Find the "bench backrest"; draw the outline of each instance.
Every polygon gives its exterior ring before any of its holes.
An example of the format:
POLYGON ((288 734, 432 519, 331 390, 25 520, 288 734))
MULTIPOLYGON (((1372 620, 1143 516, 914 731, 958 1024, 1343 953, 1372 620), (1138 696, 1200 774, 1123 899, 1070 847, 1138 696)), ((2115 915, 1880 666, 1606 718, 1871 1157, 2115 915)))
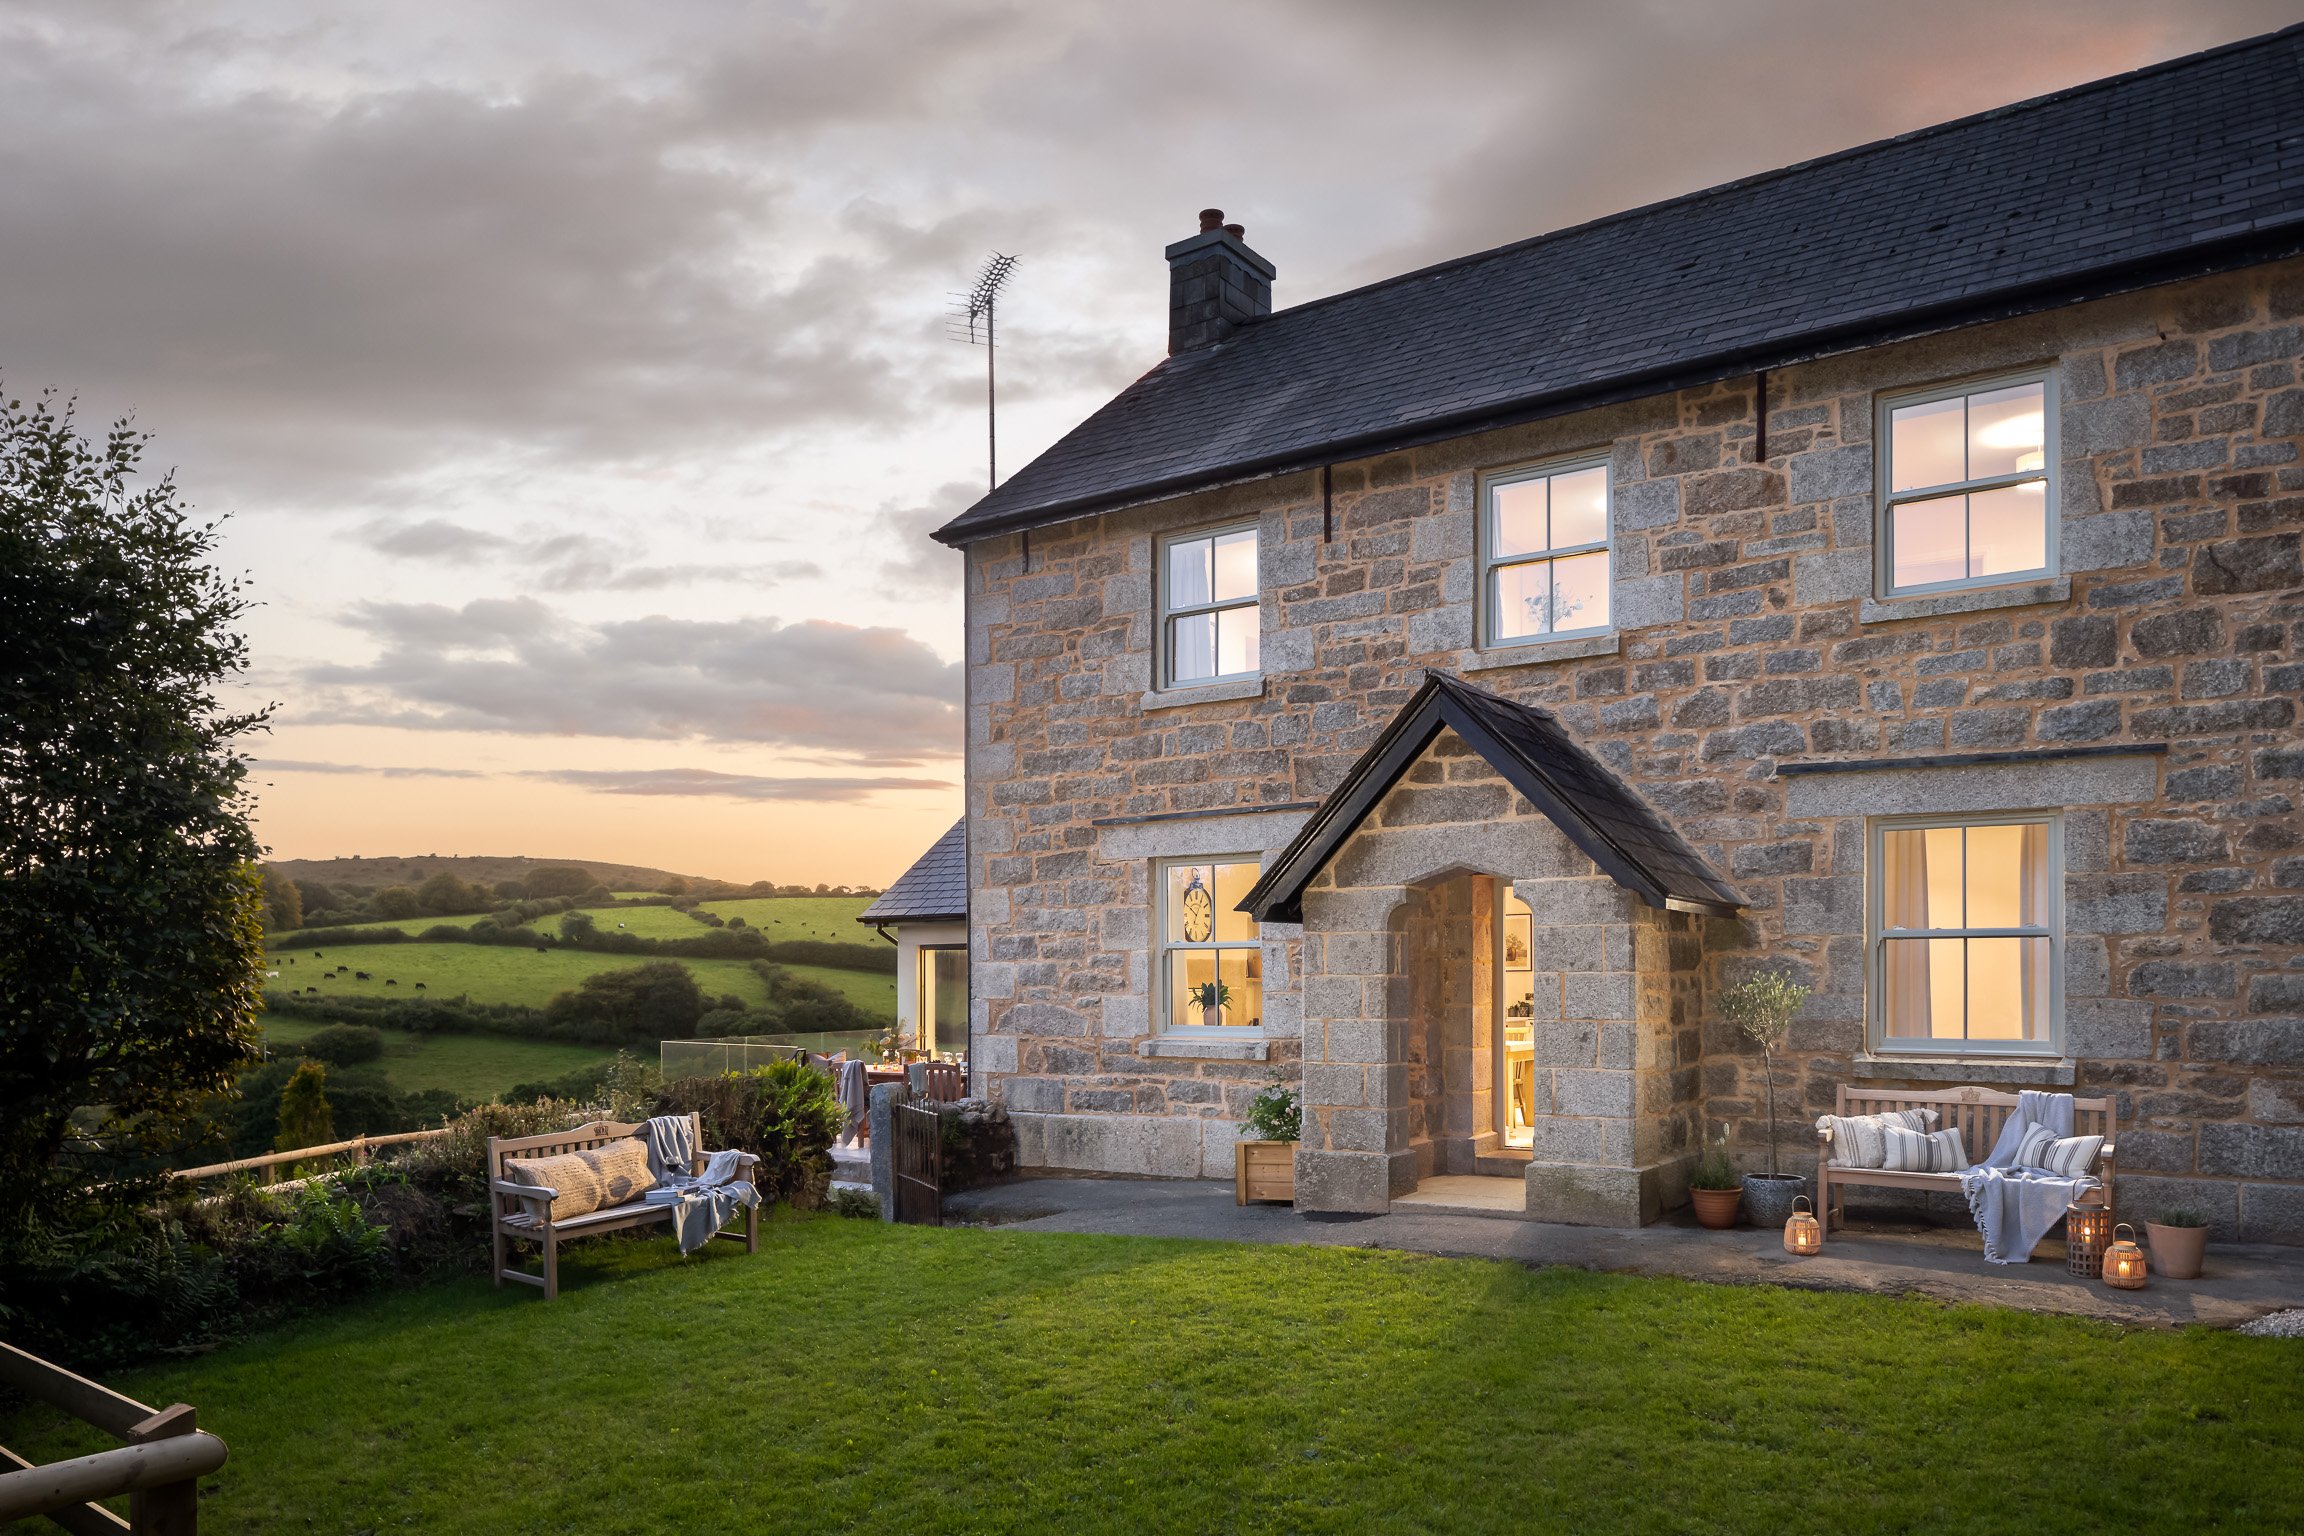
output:
MULTIPOLYGON (((602 1146, 614 1141, 640 1135, 646 1124, 602 1121, 596 1121, 564 1131, 514 1138, 488 1138, 488 1169, 491 1180, 506 1179, 504 1164, 509 1159, 541 1158, 602 1146)), ((704 1151, 699 1114, 691 1112, 688 1116, 698 1166, 703 1162, 704 1151)))
MULTIPOLYGON (((1960 1128, 1963 1146, 1971 1162, 1981 1162, 1988 1156, 2019 1100, 2018 1095, 1971 1086, 1931 1091, 1889 1088, 1857 1088, 1842 1083, 1837 1090, 1837 1115, 1852 1117, 1920 1107, 1935 1107, 1940 1117, 1937 1129, 1960 1128)), ((2114 1141, 2115 1107, 2112 1098, 2074 1098, 2074 1135, 2102 1135, 2108 1143, 2114 1141)))

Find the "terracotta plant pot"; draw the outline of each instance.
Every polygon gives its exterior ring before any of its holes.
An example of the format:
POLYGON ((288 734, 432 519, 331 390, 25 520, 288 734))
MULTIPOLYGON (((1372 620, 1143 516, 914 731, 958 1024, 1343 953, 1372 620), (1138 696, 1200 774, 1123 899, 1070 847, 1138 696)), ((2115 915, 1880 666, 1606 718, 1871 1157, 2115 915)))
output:
POLYGON ((1241 1140, 1236 1143, 1236 1204, 1243 1205, 1259 1201, 1293 1202, 1294 1158, 1298 1146, 1296 1142, 1241 1140))
POLYGON ((2168 1279, 2196 1279, 2201 1274, 2208 1229, 2204 1227, 2171 1227, 2147 1221, 2150 1262, 2159 1275, 2168 1279))
POLYGON ((1709 1229, 1724 1230, 1735 1227, 1742 1196, 1742 1189, 1713 1190, 1690 1189, 1690 1199, 1701 1225, 1709 1229))

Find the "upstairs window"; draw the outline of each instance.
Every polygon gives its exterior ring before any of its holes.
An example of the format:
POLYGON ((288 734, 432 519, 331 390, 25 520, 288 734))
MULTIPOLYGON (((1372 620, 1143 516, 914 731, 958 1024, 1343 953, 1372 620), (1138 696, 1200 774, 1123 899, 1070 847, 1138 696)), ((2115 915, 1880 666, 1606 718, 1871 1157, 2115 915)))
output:
POLYGON ((1254 525, 1169 539, 1160 548, 1161 639, 1164 683, 1177 686, 1251 677, 1260 669, 1260 631, 1257 530, 1254 525))
POLYGON ((1486 645, 1507 645, 1601 633, 1609 629, 1611 566, 1608 468, 1604 461, 1559 466, 1493 477, 1486 481, 1481 535, 1486 645))
POLYGON ((2054 817, 1876 823, 1872 829, 1875 884, 1871 899, 1876 1039, 1882 1051, 2046 1054, 2054 1052, 2058 983, 2060 841, 2054 817))
POLYGON ((2049 470, 2050 389, 2044 375, 1894 397, 1883 402, 1879 438, 1885 445, 1881 591, 1892 596, 1999 584, 2051 573, 2054 555, 2049 470))

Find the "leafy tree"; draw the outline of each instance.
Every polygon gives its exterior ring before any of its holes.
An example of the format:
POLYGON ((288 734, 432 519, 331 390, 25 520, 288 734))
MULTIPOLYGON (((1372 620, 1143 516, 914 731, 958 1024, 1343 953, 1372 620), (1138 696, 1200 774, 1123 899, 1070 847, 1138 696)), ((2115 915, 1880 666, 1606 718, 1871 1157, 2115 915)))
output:
POLYGON ((381 1032, 373 1027, 346 1024, 320 1029, 300 1046, 301 1053, 315 1061, 335 1066, 350 1066, 379 1060, 383 1056, 385 1042, 381 1032))
POLYGON ((417 889, 416 894, 423 911, 428 914, 451 915, 484 911, 494 904, 489 896, 478 886, 462 880, 452 873, 444 871, 427 878, 417 889))
POLYGON ((318 1061, 305 1061, 298 1066, 281 1092, 276 1150, 289 1151, 326 1144, 336 1140, 332 1111, 326 1093, 327 1068, 318 1061))
POLYGON ((675 961, 657 961, 626 969, 607 971, 587 978, 577 988, 557 993, 546 1006, 547 1019, 560 1026, 602 1026, 615 1037, 636 1042, 691 1038, 705 1009, 705 996, 690 971, 675 961))
POLYGON ((562 939, 574 942, 594 937, 599 932, 595 918, 579 910, 562 913, 558 926, 562 939))
POLYGON ((318 881, 305 880, 295 882, 303 905, 309 911, 325 910, 342 904, 344 899, 333 887, 318 881))
POLYGON ((690 889, 690 883, 685 877, 675 874, 667 878, 660 888, 662 894, 671 895, 686 895, 690 889))
POLYGON ((262 871, 262 884, 265 906, 265 925, 267 932, 287 932, 303 926, 304 912, 302 892, 295 882, 268 868, 262 871))
POLYGON ((386 887, 376 892, 370 899, 369 906, 378 917, 389 919, 405 919, 424 915, 424 905, 415 890, 404 885, 386 887))
POLYGON ((32 1212, 83 1200, 91 1182, 172 1141, 256 1054, 262 973, 261 886, 238 739, 264 725, 270 711, 228 709, 221 693, 246 667, 244 586, 212 568, 218 525, 195 523, 170 478, 138 483, 144 436, 119 423, 99 441, 80 434, 70 409, 45 398, 32 406, 0 401, 0 1106, 0 1238, 9 1238, 32 1212))
POLYGON ((528 896, 534 898, 581 895, 598 884, 589 870, 574 866, 540 866, 528 872, 523 883, 528 896))

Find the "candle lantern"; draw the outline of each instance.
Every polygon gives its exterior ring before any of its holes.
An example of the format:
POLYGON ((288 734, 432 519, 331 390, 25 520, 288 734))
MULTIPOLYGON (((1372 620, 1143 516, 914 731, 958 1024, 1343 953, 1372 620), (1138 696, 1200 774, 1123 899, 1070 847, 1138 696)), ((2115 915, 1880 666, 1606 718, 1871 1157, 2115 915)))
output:
POLYGON ((2114 1240, 2106 1249, 2103 1256, 2103 1282, 2109 1286, 2122 1289, 2143 1289, 2146 1285, 2147 1266, 2143 1251, 2135 1242, 2133 1229, 2125 1223, 2114 1227, 2114 1240))
POLYGON ((2085 1278, 2096 1278, 2102 1274, 2104 1250, 2110 1236, 2109 1209, 2098 1201, 2085 1201, 2068 1206, 2066 1220, 2068 1257, 2068 1273, 2085 1278))
POLYGON ((1807 1208, 1810 1203, 1806 1196, 1795 1196, 1792 1211, 1785 1225, 1783 1243, 1786 1251, 1797 1256, 1812 1256, 1820 1252, 1823 1240, 1821 1226, 1815 1215, 1807 1208))

